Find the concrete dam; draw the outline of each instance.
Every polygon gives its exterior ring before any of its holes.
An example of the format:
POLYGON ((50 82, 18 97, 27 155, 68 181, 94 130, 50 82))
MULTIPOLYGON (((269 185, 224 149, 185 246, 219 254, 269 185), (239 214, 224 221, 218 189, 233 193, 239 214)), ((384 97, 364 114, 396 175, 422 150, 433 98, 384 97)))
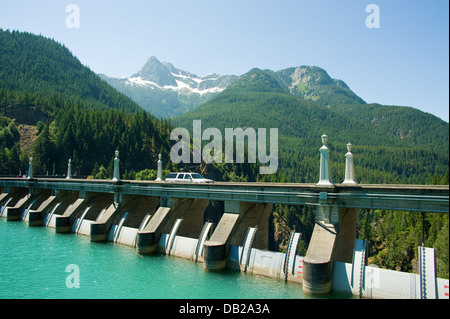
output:
MULTIPOLYGON (((158 252, 202 263, 205 270, 214 271, 230 268, 249 273, 300 283, 304 290, 327 292, 334 288, 357 295, 356 287, 367 281, 361 276, 357 281, 352 273, 370 275, 370 270, 365 271, 365 259, 356 236, 356 225, 359 207, 385 207, 391 202, 393 207, 418 211, 448 212, 448 187, 380 185, 324 188, 309 184, 219 183, 205 185, 183 184, 171 184, 163 182, 113 181, 65 179, 25 179, 1 178, 0 183, 0 216, 10 221, 24 221, 30 226, 43 226, 55 229, 59 233, 72 233, 87 236, 94 242, 109 242, 134 247, 139 254, 148 254, 158 252), (275 202, 302 205, 315 205, 317 213, 316 224, 306 256, 297 255, 301 233, 291 233, 286 253, 269 251, 269 218, 275 202), (205 213, 210 201, 223 201, 224 212, 217 224, 205 219, 205 213), (400 201, 398 192, 403 193, 400 201)), ((398 297, 384 292, 379 297, 398 297)), ((419 291, 421 286, 420 279, 414 279, 419 291)), ((448 287, 448 280, 444 282, 438 286, 448 287)), ((371 286, 371 297, 376 296, 371 286)), ((408 288, 411 280, 408 276, 408 288)))
MULTIPOLYGON (((319 184, 279 183, 166 183, 161 178, 161 162, 158 160, 158 179, 154 181, 121 181, 119 175, 119 159, 116 151, 113 180, 89 180, 71 178, 70 161, 67 178, 33 178, 32 173, 26 178, 0 178, 0 216, 10 221, 25 221, 31 226, 47 226, 59 233, 68 232, 88 236, 95 242, 110 242, 134 247, 139 254, 162 253, 203 263, 205 271, 218 271, 228 268, 302 284, 303 292, 310 294, 328 294, 332 289, 362 297, 377 298, 448 298, 448 280, 434 277, 434 248, 419 247, 420 263, 424 267, 418 275, 368 267, 366 263, 366 241, 356 239, 356 226, 360 209, 384 209, 417 213, 449 213, 449 187, 425 185, 365 185, 354 182, 351 152, 347 153, 346 178, 342 184, 334 184, 330 179, 329 156, 321 156, 319 184), (280 204, 315 207, 316 215, 314 230, 305 256, 297 255, 301 234, 292 231, 285 253, 269 251, 269 220, 274 204, 280 204), (205 218, 205 211, 211 202, 223 202, 224 211, 219 220, 214 222, 205 218)), ((319 150, 325 153, 329 151, 325 145, 319 150)), ((33 172, 31 159, 28 172, 33 172)))
POLYGON ((301 282, 301 274, 285 273, 287 269, 294 268, 297 244, 300 238, 298 232, 292 239, 290 254, 278 253, 268 251, 268 224, 269 216, 272 211, 272 205, 263 203, 242 203, 226 202, 226 212, 217 226, 204 219, 204 213, 210 201, 204 199, 164 198, 153 196, 123 195, 120 203, 114 202, 114 195, 90 192, 81 195, 75 191, 36 189, 31 193, 25 188, 14 188, 6 193, 2 191, 0 198, 1 216, 10 221, 25 221, 31 226, 44 226, 55 229, 58 233, 73 233, 89 236, 92 241, 99 242, 106 241, 134 247, 139 254, 159 252, 204 263, 207 270, 218 270, 229 267, 268 276, 301 282), (260 250, 262 263, 254 260, 250 265, 250 252, 253 248, 260 250), (213 259, 205 261, 205 245, 212 248, 213 259))

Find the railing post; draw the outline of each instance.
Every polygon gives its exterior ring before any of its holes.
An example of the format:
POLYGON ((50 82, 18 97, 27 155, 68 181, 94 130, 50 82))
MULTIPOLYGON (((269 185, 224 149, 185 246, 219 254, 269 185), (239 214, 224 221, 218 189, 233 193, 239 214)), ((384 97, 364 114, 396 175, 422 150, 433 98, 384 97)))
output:
POLYGON ((348 152, 345 155, 346 159, 345 176, 345 181, 341 184, 348 185, 355 185, 357 184, 355 180, 354 179, 354 172, 353 155, 351 152, 351 148, 352 144, 350 142, 347 144, 347 148, 348 152))
POLYGON ((323 145, 320 149, 320 172, 319 181, 317 185, 318 186, 334 186, 334 185, 331 181, 331 169, 329 159, 329 150, 327 146, 327 135, 323 134, 321 138, 322 138, 322 141, 323 145))
POLYGON ((162 181, 162 163, 161 159, 162 155, 160 153, 158 156, 159 160, 157 162, 157 176, 156 181, 162 181))
POLYGON ((119 162, 119 152, 117 149, 115 152, 114 166, 113 181, 118 182, 120 181, 119 162))
POLYGON ((29 179, 33 179, 32 168, 32 162, 33 158, 31 156, 29 159, 28 174, 27 178, 29 179))
POLYGON ((70 179, 72 178, 71 167, 71 159, 69 159, 68 162, 68 166, 67 175, 66 179, 70 179))

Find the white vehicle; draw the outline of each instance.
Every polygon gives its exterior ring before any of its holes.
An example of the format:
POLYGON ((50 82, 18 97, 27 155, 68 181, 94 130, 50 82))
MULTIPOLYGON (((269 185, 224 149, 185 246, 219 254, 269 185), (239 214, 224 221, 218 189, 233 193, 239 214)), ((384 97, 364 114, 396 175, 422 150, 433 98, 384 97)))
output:
POLYGON ((197 173, 169 173, 165 180, 166 182, 179 183, 214 183, 214 181, 213 180, 204 178, 203 176, 197 173))

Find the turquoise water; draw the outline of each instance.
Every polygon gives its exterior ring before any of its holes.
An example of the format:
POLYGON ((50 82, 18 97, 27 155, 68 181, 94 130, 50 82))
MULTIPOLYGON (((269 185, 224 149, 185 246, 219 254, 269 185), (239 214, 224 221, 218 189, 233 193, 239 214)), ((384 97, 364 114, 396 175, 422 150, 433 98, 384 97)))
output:
MULTIPOLYGON (((311 297, 303 295, 301 285, 293 283, 286 283, 272 279, 229 270, 219 273, 204 272, 201 264, 179 258, 158 254, 147 256, 140 256, 130 247, 108 243, 91 243, 89 237, 80 235, 55 233, 54 229, 43 227, 30 227, 24 222, 7 222, 4 218, 0 218, 0 298, 24 298, 41 299, 52 298, 63 299, 94 298, 98 299, 107 298, 195 299, 199 298, 206 299, 242 298, 257 299, 299 299, 311 297), (68 288, 78 283, 80 288, 68 288), (75 270, 68 265, 77 265, 75 270)), ((340 298, 345 296, 334 295, 340 298)))

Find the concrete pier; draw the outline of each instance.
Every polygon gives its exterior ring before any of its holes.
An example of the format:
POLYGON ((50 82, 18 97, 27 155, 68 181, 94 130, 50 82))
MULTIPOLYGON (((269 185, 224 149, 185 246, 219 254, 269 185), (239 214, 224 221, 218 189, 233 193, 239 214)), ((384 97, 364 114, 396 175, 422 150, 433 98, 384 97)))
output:
POLYGON ((4 198, 5 206, 2 210, 2 215, 1 216, 5 218, 9 221, 13 221, 20 220, 20 215, 23 209, 24 205, 30 197, 29 191, 25 189, 20 189, 18 190, 14 190, 4 198))
POLYGON ((303 260, 303 291, 308 294, 319 295, 323 295, 331 292, 333 266, 335 261, 352 263, 354 243, 356 236, 356 226, 358 218, 358 209, 341 207, 338 211, 338 220, 334 219, 332 213, 329 214, 333 217, 326 221, 317 221, 313 233, 305 258, 303 260))
POLYGON ((44 208, 40 207, 35 211, 30 211, 29 216, 29 225, 38 226, 55 227, 55 221, 57 217, 62 215, 78 198, 78 192, 66 191, 60 190, 62 191, 53 192, 56 194, 49 197, 47 201, 51 200, 44 208), (53 199, 50 198, 53 197, 53 199))
POLYGON ((249 227, 253 227, 258 226, 258 235, 257 244, 266 249, 268 248, 268 217, 272 210, 272 205, 268 204, 241 202, 226 201, 225 204, 225 212, 211 237, 204 245, 204 260, 203 269, 210 271, 218 271, 226 268, 228 252, 230 245, 242 245, 249 227))
POLYGON ((54 227, 57 233, 63 233, 70 232, 72 223, 74 219, 73 217, 75 213, 86 200, 83 198, 72 197, 62 201, 63 205, 68 205, 65 209, 61 207, 62 214, 55 216, 54 225, 50 224, 49 227, 54 227))
POLYGON ((138 231, 136 238, 136 251, 140 254, 147 254, 152 253, 156 251, 158 241, 161 234, 162 230, 169 218, 171 209, 170 207, 166 207, 160 206, 143 230, 138 231))
POLYGON ((183 219, 183 221, 177 230, 177 235, 187 237, 196 238, 199 236, 204 224, 204 212, 210 201, 198 199, 193 199, 171 198, 168 202, 166 207, 162 206, 157 210, 143 230, 138 231, 136 239, 136 248, 138 253, 146 254, 155 252, 157 250, 158 244, 161 234, 166 233, 170 233, 175 221, 179 219, 183 219))
POLYGON ((311 240, 305 257, 303 260, 303 292, 310 294, 321 295, 326 294, 331 291, 333 262, 332 257, 336 235, 336 231, 334 225, 317 222, 315 226, 311 240))
POLYGON ((91 223, 90 236, 91 241, 96 242, 106 241, 108 237, 109 231, 110 226, 111 228, 112 221, 114 217, 120 206, 116 206, 116 203, 112 203, 107 207, 105 211, 101 213, 101 216, 98 216, 96 220, 91 223))
POLYGON ((145 196, 141 196, 125 195, 123 197, 123 201, 118 213, 113 220, 113 224, 119 224, 120 221, 124 214, 128 212, 129 214, 125 221, 124 226, 138 228, 144 218, 147 214, 154 215, 160 202, 160 197, 145 196))
POLYGON ((163 233, 169 233, 173 225, 177 219, 183 219, 183 222, 180 226, 177 232, 178 235, 181 236, 193 238, 198 238, 203 227, 204 223, 204 213, 210 201, 199 199, 194 199, 172 198, 171 201, 171 208, 172 212, 167 222, 164 226, 162 230, 163 233))
POLYGON ((94 226, 94 232, 91 234, 92 223, 95 223, 101 213, 107 213, 108 215, 112 214, 115 209, 114 205, 113 194, 86 193, 84 196, 84 200, 70 216, 71 231, 83 235, 90 236, 92 241, 103 241, 105 237, 105 227, 100 225, 94 226))
POLYGON ((154 215, 160 202, 160 198, 151 196, 140 196, 124 195, 122 203, 114 215, 107 221, 108 225, 105 229, 108 229, 108 240, 118 244, 128 245, 134 247, 136 239, 137 233, 140 229, 147 225, 142 222, 146 221, 154 215))
POLYGON ((353 254, 354 244, 356 237, 356 233, 359 211, 359 209, 342 207, 339 210, 339 222, 337 225, 337 234, 333 256, 334 261, 344 262, 347 263, 351 263, 353 258, 353 254))
POLYGON ((122 222, 121 227, 130 228, 138 228, 140 224, 146 215, 149 214, 153 215, 156 211, 156 207, 160 201, 158 197, 144 196, 124 195, 121 200, 120 204, 115 201, 111 204, 108 207, 104 212, 99 215, 95 221, 91 223, 91 241, 107 241, 112 226, 120 224, 126 213, 126 219, 122 222))
POLYGON ((29 226, 41 226, 43 222, 45 212, 54 204, 57 198, 57 196, 49 196, 44 195, 42 199, 44 200, 35 208, 33 207, 28 213, 28 220, 29 226))
POLYGON ((204 258, 203 269, 210 271, 217 271, 225 269, 226 265, 227 257, 227 243, 229 243, 229 239, 240 215, 236 213, 224 213, 210 239, 204 243, 204 258))
POLYGON ((242 245, 245 239, 249 227, 258 227, 258 234, 255 240, 254 246, 260 249, 269 250, 269 217, 273 209, 273 205, 271 204, 242 202, 240 206, 241 211, 239 223, 237 226, 230 243, 232 245, 242 245))

